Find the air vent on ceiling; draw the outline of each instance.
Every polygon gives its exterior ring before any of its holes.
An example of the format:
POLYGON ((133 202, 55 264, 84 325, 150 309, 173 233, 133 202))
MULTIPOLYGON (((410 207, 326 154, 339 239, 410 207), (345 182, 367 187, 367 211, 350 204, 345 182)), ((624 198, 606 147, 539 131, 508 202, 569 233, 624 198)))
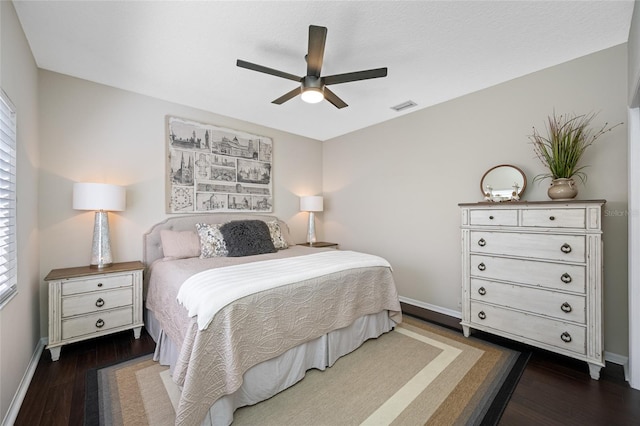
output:
POLYGON ((409 100, 402 103, 392 107, 390 108, 398 112, 417 106, 418 105, 414 102, 410 100, 409 100))

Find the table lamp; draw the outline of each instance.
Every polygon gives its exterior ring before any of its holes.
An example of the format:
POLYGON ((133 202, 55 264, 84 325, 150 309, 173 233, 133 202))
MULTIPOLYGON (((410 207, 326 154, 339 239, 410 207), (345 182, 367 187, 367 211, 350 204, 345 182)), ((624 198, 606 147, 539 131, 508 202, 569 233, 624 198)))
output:
POLYGON ((300 198, 300 210, 303 211, 309 212, 309 217, 307 238, 307 242, 311 245, 316 242, 315 227, 315 223, 314 212, 319 212, 323 211, 323 196, 304 196, 300 198))
POLYGON ((95 268, 105 268, 111 266, 113 262, 110 244, 109 229, 107 211, 123 211, 125 208, 125 188, 116 185, 95 183, 75 183, 73 187, 73 208, 77 210, 95 210, 95 219, 90 267, 95 268))

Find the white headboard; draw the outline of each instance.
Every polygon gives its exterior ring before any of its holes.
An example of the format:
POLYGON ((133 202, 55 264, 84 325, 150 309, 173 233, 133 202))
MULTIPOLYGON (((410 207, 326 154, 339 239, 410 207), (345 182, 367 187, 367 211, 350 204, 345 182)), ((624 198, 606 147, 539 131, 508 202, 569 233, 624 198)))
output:
MULTIPOLYGON (((248 214, 224 213, 217 213, 215 214, 202 214, 182 216, 173 216, 153 226, 148 232, 143 235, 143 261, 147 267, 154 261, 164 257, 160 235, 160 231, 164 229, 179 231, 184 231, 191 230, 196 232, 195 223, 207 223, 211 224, 220 223, 224 223, 233 220, 258 220, 269 221, 278 220, 276 216, 271 216, 248 214)), ((286 240, 290 243, 289 230, 285 222, 279 221, 281 226, 282 231, 286 240)))

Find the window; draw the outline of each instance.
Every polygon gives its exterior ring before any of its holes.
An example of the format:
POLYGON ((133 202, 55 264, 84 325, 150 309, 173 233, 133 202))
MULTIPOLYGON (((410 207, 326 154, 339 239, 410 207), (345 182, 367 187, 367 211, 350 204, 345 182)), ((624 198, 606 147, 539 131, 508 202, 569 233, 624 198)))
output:
POLYGON ((0 90, 0 307, 7 303, 11 297, 15 295, 17 291, 16 226, 16 115, 14 106, 4 92, 0 90))

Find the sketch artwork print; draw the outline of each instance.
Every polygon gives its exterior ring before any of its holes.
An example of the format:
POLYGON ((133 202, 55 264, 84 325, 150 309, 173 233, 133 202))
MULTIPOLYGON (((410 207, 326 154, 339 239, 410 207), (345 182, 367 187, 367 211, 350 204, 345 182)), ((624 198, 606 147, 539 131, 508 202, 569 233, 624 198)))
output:
POLYGON ((168 213, 216 212, 271 212, 273 207, 272 182, 272 151, 273 143, 270 138, 173 117, 168 117, 168 166, 168 213))

